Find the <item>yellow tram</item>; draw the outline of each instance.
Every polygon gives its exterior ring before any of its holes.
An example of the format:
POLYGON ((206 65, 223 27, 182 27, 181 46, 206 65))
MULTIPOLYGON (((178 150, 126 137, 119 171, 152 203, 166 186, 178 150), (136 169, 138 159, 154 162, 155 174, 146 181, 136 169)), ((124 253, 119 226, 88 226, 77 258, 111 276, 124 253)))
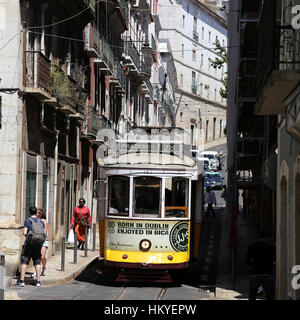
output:
POLYGON ((120 140, 116 144, 117 155, 100 159, 99 182, 98 216, 99 222, 100 246, 100 255, 104 257, 105 265, 113 267, 141 269, 161 269, 165 270, 186 268, 191 257, 197 257, 200 234, 200 229, 202 212, 203 180, 194 158, 185 154, 184 141, 175 139, 169 140, 164 133, 163 138, 159 135, 152 135, 151 140, 140 138, 120 140), (138 142, 138 148, 133 148, 138 142))

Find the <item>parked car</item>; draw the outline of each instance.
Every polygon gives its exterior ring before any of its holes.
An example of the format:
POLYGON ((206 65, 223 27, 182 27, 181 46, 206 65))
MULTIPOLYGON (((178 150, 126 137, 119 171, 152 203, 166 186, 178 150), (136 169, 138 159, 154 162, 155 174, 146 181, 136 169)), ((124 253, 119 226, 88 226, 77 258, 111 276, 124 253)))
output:
POLYGON ((213 189, 222 190, 223 186, 223 179, 220 173, 218 172, 205 172, 204 179, 204 187, 208 187, 209 186, 213 189))
POLYGON ((211 170, 212 170, 216 171, 220 169, 220 165, 219 152, 215 151, 204 151, 199 154, 199 157, 203 157, 208 158, 210 162, 211 170))

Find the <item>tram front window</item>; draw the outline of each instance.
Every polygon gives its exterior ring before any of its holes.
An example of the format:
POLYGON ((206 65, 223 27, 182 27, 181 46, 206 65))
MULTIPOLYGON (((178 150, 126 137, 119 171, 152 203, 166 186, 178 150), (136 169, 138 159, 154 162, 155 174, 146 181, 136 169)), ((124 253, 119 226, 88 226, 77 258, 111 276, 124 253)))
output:
POLYGON ((184 178, 176 177, 171 178, 166 178, 165 185, 165 217, 173 217, 182 218, 187 217, 188 213, 188 179, 184 178))
POLYGON ((134 216, 145 217, 160 217, 160 197, 161 183, 161 179, 153 177, 135 177, 134 180, 134 205, 133 212, 134 216))
POLYGON ((129 195, 130 181, 129 177, 117 176, 113 176, 109 177, 109 199, 108 214, 111 215, 115 215, 128 216, 129 214, 129 195))

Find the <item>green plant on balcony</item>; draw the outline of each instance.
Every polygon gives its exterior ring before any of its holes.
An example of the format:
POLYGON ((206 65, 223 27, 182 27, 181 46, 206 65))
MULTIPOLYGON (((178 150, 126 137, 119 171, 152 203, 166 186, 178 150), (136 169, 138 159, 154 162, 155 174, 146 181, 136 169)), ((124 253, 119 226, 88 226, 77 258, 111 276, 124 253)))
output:
POLYGON ((53 96, 57 98, 62 102, 65 102, 67 98, 69 95, 69 82, 68 78, 60 66, 54 65, 51 66, 50 79, 50 91, 53 96))

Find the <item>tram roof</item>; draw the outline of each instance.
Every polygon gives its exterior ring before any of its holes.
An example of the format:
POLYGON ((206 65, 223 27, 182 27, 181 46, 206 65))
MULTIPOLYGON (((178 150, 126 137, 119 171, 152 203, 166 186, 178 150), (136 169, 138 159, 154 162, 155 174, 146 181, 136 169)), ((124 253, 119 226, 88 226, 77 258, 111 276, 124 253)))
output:
POLYGON ((196 169, 196 162, 191 157, 185 156, 179 157, 175 155, 166 154, 158 153, 139 153, 141 154, 133 153, 127 153, 114 158, 103 159, 101 166, 106 167, 143 168, 159 168, 172 169, 185 170, 192 169, 196 169))

